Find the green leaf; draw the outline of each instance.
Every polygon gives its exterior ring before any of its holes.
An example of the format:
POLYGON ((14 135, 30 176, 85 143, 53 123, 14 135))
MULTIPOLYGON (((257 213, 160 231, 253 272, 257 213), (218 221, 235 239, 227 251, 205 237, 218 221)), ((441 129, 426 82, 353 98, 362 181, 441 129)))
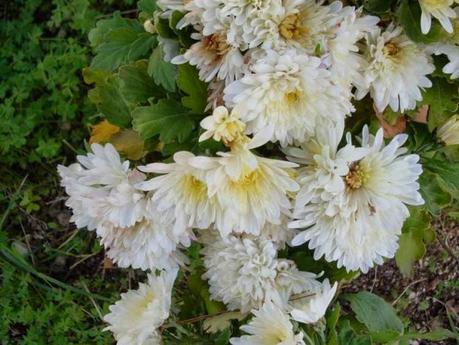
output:
POLYGON ((215 345, 225 345, 229 344, 229 340, 231 337, 231 330, 229 329, 227 329, 223 331, 215 338, 215 345))
POLYGON ((111 124, 124 128, 129 127, 131 122, 130 108, 126 99, 121 91, 120 79, 116 76, 110 76, 104 79, 99 79, 96 87, 89 92, 89 97, 92 102, 96 104, 97 108, 107 119, 111 124))
POLYGON ((104 19, 100 20, 96 23, 96 27, 89 32, 88 38, 92 47, 96 48, 103 43, 109 39, 109 33, 113 30, 123 28, 140 32, 142 32, 142 29, 137 21, 128 19, 122 18, 119 12, 116 12, 112 18, 104 19))
POLYGON ((438 175, 425 170, 419 179, 420 185, 420 191, 425 201, 428 211, 433 215, 438 215, 442 209, 449 205, 450 205, 452 198, 450 194, 444 191, 440 185, 439 179, 438 175))
POLYGON ((104 70, 111 71, 116 69, 122 64, 139 59, 146 56, 156 42, 155 36, 145 32, 142 26, 136 21, 123 19, 124 23, 130 23, 116 28, 111 28, 104 36, 101 33, 93 34, 93 40, 98 43, 95 48, 96 55, 92 61, 91 68, 98 70, 104 70))
POLYGON ((377 13, 377 14, 386 12, 390 10, 393 3, 393 1, 391 0, 365 0, 364 3, 364 8, 370 12, 377 13))
POLYGON ((421 206, 417 207, 410 207, 410 217, 404 222, 402 233, 414 232, 418 231, 422 233, 426 230, 431 229, 431 217, 428 213, 424 207, 421 206))
POLYGON ((454 221, 459 222, 459 211, 451 211, 449 212, 448 213, 448 217, 452 218, 454 221))
POLYGON ((182 98, 182 104, 196 113, 203 113, 207 105, 207 87, 206 83, 200 80, 196 68, 188 64, 183 64, 178 67, 177 83, 178 87, 188 95, 182 98))
POLYGON ((336 263, 334 262, 328 262, 322 258, 319 260, 315 260, 312 253, 309 249, 305 248, 301 248, 300 250, 294 253, 291 257, 292 260, 294 260, 300 270, 312 272, 319 274, 319 273, 324 272, 325 274, 332 282, 337 281, 349 281, 353 279, 359 275, 361 271, 355 271, 347 272, 345 268, 337 268, 336 263))
POLYGON ((328 333, 328 337, 327 345, 339 345, 338 340, 338 335, 336 329, 337 324, 340 316, 341 310, 340 304, 336 304, 333 309, 333 310, 327 312, 326 320, 327 324, 328 333))
POLYGON ((425 255, 426 249, 426 244, 432 241, 435 236, 431 226, 431 217, 426 208, 424 207, 410 207, 410 217, 405 221, 399 243, 399 247, 395 257, 396 263, 402 274, 406 277, 411 276, 414 264, 425 255))
POLYGON ((218 142, 214 140, 211 137, 211 139, 200 142, 198 142, 197 146, 193 152, 194 153, 198 155, 202 155, 203 154, 207 156, 215 156, 217 152, 225 151, 225 147, 223 143, 222 142, 218 142))
POLYGON ((385 330, 383 331, 372 332, 371 331, 370 336, 373 342, 379 344, 384 344, 391 343, 399 339, 401 334, 397 331, 393 330, 385 330))
POLYGON ((395 257, 396 263, 401 272, 405 277, 409 277, 412 273, 412 269, 416 261, 417 261, 423 257, 426 251, 426 248, 423 241, 423 238, 419 236, 419 232, 411 231, 413 232, 404 233, 400 236, 399 247, 396 253, 395 257))
POLYGON ((444 340, 449 338, 458 340, 458 334, 452 332, 452 331, 443 328, 439 328, 435 330, 427 333, 418 333, 420 332, 413 333, 409 333, 403 336, 403 340, 424 339, 422 340, 439 341, 444 340))
POLYGON ((402 323, 396 314, 394 309, 385 300, 378 296, 366 291, 364 291, 354 294, 347 294, 342 297, 351 302, 351 307, 356 316, 357 320, 364 324, 370 332, 378 332, 391 330, 402 334, 404 328, 402 323))
POLYGON ((344 320, 346 321, 342 322, 342 326, 340 329, 338 337, 338 343, 341 345, 371 345, 372 343, 370 337, 362 335, 357 335, 355 331, 352 328, 350 324, 349 320, 344 320))
POLYGON ((432 26, 430 32, 425 36, 421 31, 420 21, 421 15, 421 10, 419 4, 417 0, 402 0, 399 8, 397 12, 397 16, 400 23, 403 27, 406 33, 412 40, 416 42, 429 43, 441 41, 441 39, 445 34, 440 25, 435 21, 432 22, 432 26))
POLYGON ((440 181, 440 185, 445 192, 447 192, 456 198, 459 194, 459 163, 453 163, 446 160, 438 159, 429 159, 424 162, 424 168, 429 171, 435 174, 439 177, 440 181))
POLYGON ((176 88, 176 83, 177 67, 169 62, 164 61, 163 56, 162 48, 158 46, 154 50, 149 59, 148 66, 148 74, 154 78, 156 84, 161 85, 166 91, 174 92, 176 88))
POLYGON ((171 100, 161 100, 156 104, 149 106, 135 108, 132 114, 133 118, 133 126, 140 134, 144 139, 148 139, 160 134, 160 140, 165 143, 171 143, 176 139, 180 142, 185 141, 189 136, 195 127, 195 123, 192 116, 187 109, 183 108, 179 103, 171 100))
POLYGON ((164 38, 175 39, 176 37, 175 31, 171 29, 170 24, 168 19, 164 18, 162 18, 159 14, 155 16, 155 26, 156 30, 160 36, 164 38))
POLYGON ((211 300, 209 290, 208 283, 202 280, 202 272, 198 270, 189 276, 188 281, 188 286, 191 292, 195 295, 203 300, 209 315, 217 314, 225 310, 224 304, 220 302, 211 300))
POLYGON ((443 78, 432 78, 433 87, 425 90, 423 96, 423 104, 429 104, 428 129, 432 131, 439 126, 446 122, 449 117, 458 110, 459 104, 459 94, 457 85, 449 84, 447 80, 443 78))
POLYGON ((151 98, 160 98, 164 96, 161 90, 157 86, 152 78, 147 74, 147 64, 146 60, 141 60, 129 65, 122 66, 119 70, 119 77, 122 82, 122 92, 128 101, 136 104, 145 102, 151 98))
POLYGON ((148 13, 152 17, 156 9, 156 0, 140 0, 139 2, 138 0, 137 6, 140 11, 148 13))
POLYGON ((110 72, 106 71, 94 70, 88 67, 86 67, 85 69, 84 67, 82 74, 83 74, 83 78, 86 84, 91 84, 95 83, 96 84, 100 84, 104 83, 106 78, 110 76, 110 72))
POLYGON ((421 154, 426 150, 430 150, 432 147, 432 135, 429 131, 426 125, 412 122, 408 122, 407 131, 409 135, 408 143, 410 151, 417 152, 421 154))
POLYGON ((169 18, 169 27, 178 35, 180 30, 176 28, 179 22, 184 16, 184 14, 179 11, 173 11, 169 18))

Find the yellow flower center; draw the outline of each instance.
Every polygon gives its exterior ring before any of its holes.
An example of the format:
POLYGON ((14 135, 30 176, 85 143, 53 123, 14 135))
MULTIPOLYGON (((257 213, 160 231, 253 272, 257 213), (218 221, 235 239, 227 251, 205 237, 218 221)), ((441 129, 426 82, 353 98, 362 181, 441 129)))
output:
POLYGON ((369 177, 368 171, 358 163, 355 163, 350 167, 349 172, 345 177, 345 181, 349 189, 358 189, 365 185, 368 181, 369 177))
POLYGON ((283 329, 280 329, 276 327, 272 329, 267 331, 267 332, 263 338, 263 344, 270 345, 276 345, 281 344, 289 338, 289 334, 283 329))
POLYGON ((256 184, 257 180, 258 180, 260 175, 258 171, 259 170, 253 170, 247 174, 243 175, 239 180, 231 182, 233 187, 242 188, 247 188, 256 184))
POLYGON ((183 179, 183 186, 185 194, 189 197, 194 200, 202 200, 202 199, 207 197, 207 186, 201 181, 192 175, 190 174, 191 175, 186 175, 183 179))
POLYGON ((399 53, 400 49, 398 45, 394 42, 390 41, 386 43, 383 49, 384 54, 387 56, 393 57, 397 55, 399 53))
POLYGON ((288 40, 298 40, 303 37, 308 33, 308 29, 302 25, 303 20, 302 19, 302 14, 296 13, 288 16, 283 19, 279 26, 279 31, 282 37, 288 40))
POLYGON ((227 42, 224 36, 223 36, 219 34, 213 34, 211 35, 203 38, 203 42, 205 46, 208 50, 213 51, 217 56, 221 57, 227 54, 231 47, 230 46, 227 42))
POLYGON ((153 291, 150 290, 146 292, 145 296, 142 296, 142 298, 138 300, 134 303, 132 303, 128 306, 127 313, 129 316, 130 320, 139 320, 141 319, 149 304, 155 300, 155 295, 153 291))
POLYGON ((442 9, 449 7, 454 3, 454 0, 420 0, 421 7, 422 6, 423 6, 429 9, 429 10, 442 9))
POLYGON ((237 119, 232 118, 228 118, 220 124, 216 130, 216 134, 220 137, 225 145, 230 146, 233 142, 238 141, 242 141, 244 137, 245 126, 246 127, 245 123, 237 119))
POLYGON ((294 91, 288 92, 288 93, 284 95, 285 102, 289 104, 290 105, 296 104, 300 99, 302 95, 302 94, 300 91, 296 90, 294 91))
POLYGON ((453 25, 453 33, 450 34, 450 38, 453 43, 458 44, 459 44, 459 17, 455 19, 454 19, 452 23, 453 25))

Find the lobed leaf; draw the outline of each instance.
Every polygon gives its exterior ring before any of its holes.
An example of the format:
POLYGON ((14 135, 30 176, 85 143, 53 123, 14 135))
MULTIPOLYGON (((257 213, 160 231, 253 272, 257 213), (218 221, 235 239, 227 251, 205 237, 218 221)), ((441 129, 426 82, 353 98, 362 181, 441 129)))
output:
POLYGON ((132 114, 133 118, 133 126, 144 139, 149 139, 159 134, 160 140, 165 143, 170 143, 176 140, 183 142, 188 138, 195 126, 192 114, 175 101, 171 100, 160 100, 158 103, 150 106, 139 107, 135 109, 132 114))
POLYGON ((148 62, 148 74, 155 80, 156 84, 160 85, 166 90, 172 92, 176 91, 176 83, 177 67, 169 62, 164 61, 163 56, 162 48, 157 46, 151 55, 148 62))
POLYGON ((177 84, 180 89, 185 92, 188 96, 182 97, 182 104, 196 113, 203 113, 207 105, 207 87, 206 83, 200 80, 196 68, 188 64, 183 64, 178 66, 177 84))
POLYGON ((351 302, 351 307, 356 316, 357 320, 364 324, 370 332, 380 332, 393 331, 402 334, 404 329, 403 324, 396 314, 395 310, 385 300, 378 296, 366 291, 364 291, 354 294, 347 294, 342 297, 351 302))

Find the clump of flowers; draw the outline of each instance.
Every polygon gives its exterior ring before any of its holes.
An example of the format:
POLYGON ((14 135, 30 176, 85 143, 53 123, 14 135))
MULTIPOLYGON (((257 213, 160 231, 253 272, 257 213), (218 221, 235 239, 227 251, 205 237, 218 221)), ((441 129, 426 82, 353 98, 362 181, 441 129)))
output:
MULTIPOLYGON (((340 281, 352 279, 389 259, 404 260, 400 246, 410 235, 404 225, 408 218, 421 214, 424 222, 441 209, 428 193, 449 193, 448 187, 457 185, 450 175, 457 165, 457 118, 459 62, 458 10, 451 1, 419 0, 419 37, 406 27, 402 17, 392 21, 390 5, 382 22, 368 4, 363 7, 346 6, 340 1, 296 0, 160 0, 153 4, 140 3, 142 23, 125 19, 125 28, 136 38, 118 70, 101 82, 97 76, 119 68, 105 65, 98 58, 88 79, 96 79, 92 96, 106 120, 91 139, 90 153, 77 157, 78 163, 58 168, 76 226, 96 232, 110 259, 119 266, 148 271, 147 282, 121 295, 104 319, 120 345, 168 344, 167 340, 192 335, 192 324, 204 320, 204 329, 214 333, 227 330, 227 344, 313 344, 337 331, 326 331, 331 320, 323 318, 341 288, 340 281), (436 42, 418 43, 432 28, 432 17, 439 21, 445 32, 436 42), (189 311, 204 307, 207 315, 189 319, 189 311), (453 90, 446 100, 435 99, 439 90, 453 90), (422 105, 431 106, 427 118, 416 113, 422 105), (119 99, 107 98, 106 88, 118 92, 119 99), (191 303, 187 288, 204 303, 191 303), (232 318, 242 322, 240 330, 233 330, 232 318), (148 63, 142 59, 146 50, 151 54, 148 63), (435 69, 445 58, 449 61, 435 69)), ((101 33, 112 22, 104 22, 92 36, 110 40, 101 33)), ((339 305, 332 308, 336 327, 339 305)), ((416 235, 417 245, 424 246, 423 237, 416 235)))

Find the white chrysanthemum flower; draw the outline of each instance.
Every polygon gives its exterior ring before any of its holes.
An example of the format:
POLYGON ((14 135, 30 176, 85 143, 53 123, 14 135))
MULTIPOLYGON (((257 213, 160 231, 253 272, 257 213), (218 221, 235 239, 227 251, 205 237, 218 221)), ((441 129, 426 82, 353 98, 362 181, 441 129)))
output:
POLYGON ((258 310, 253 311, 254 317, 248 324, 240 327, 241 330, 249 334, 236 338, 231 338, 229 342, 233 345, 304 345, 303 337, 304 336, 302 332, 295 334, 293 325, 290 320, 289 316, 280 308, 270 301, 268 301, 258 310))
POLYGON ((324 46, 327 39, 332 36, 330 29, 336 24, 339 19, 339 13, 342 9, 342 2, 336 1, 326 6, 322 5, 323 1, 318 2, 315 0, 287 0, 283 2, 283 13, 275 19, 276 25, 276 29, 269 33, 265 39, 264 46, 281 48, 284 47, 294 47, 303 49, 313 56, 318 46, 324 46))
POLYGON ((76 224, 78 228, 86 227, 90 230, 97 229, 97 234, 107 251, 107 255, 121 267, 130 267, 143 269, 164 268, 168 269, 184 261, 176 249, 178 245, 189 246, 192 235, 188 228, 177 231, 173 231, 174 214, 170 211, 166 210, 160 213, 151 203, 144 192, 135 187, 137 183, 144 181, 145 175, 136 170, 129 170, 129 162, 122 162, 118 154, 110 143, 103 147, 93 143, 92 148, 94 152, 87 155, 77 157, 81 164, 75 163, 68 167, 59 166, 58 169, 62 179, 62 183, 70 197, 66 204, 72 208, 73 214, 72 219, 76 224))
POLYGON ((200 124, 202 128, 206 130, 200 137, 198 141, 203 141, 212 138, 217 141, 221 141, 226 144, 228 144, 240 139, 244 135, 245 125, 239 118, 238 114, 234 111, 230 114, 225 106, 219 106, 214 110, 212 115, 203 119, 200 124))
POLYGON ((336 292, 338 286, 337 282, 331 287, 328 279, 325 279, 320 289, 317 290, 312 296, 296 299, 290 302, 290 314, 294 320, 302 323, 309 324, 315 323, 323 317, 336 292))
POLYGON ((190 238, 192 234, 188 232, 178 235, 173 232, 171 223, 166 223, 161 220, 162 214, 158 213, 154 219, 145 219, 128 228, 120 228, 109 225, 102 225, 97 229, 97 233, 101 240, 101 244, 106 248, 106 254, 117 266, 125 268, 130 267, 143 270, 154 269, 164 269, 168 270, 186 262, 186 258, 181 254, 177 248, 179 244, 186 246, 190 245, 190 238))
POLYGON ((362 9, 357 10, 353 7, 347 6, 340 13, 341 20, 333 29, 333 34, 326 43, 325 52, 325 61, 329 67, 332 79, 339 84, 351 91, 353 85, 359 90, 367 90, 368 86, 364 76, 364 71, 368 64, 365 58, 360 54, 358 42, 368 34, 378 30, 377 24, 379 21, 379 17, 370 16, 366 15, 362 16, 362 9))
MULTIPOLYGON (((296 162, 302 167, 298 169, 298 174, 297 181, 300 183, 301 187, 295 198, 295 213, 299 212, 314 199, 318 198, 320 200, 327 195, 331 195, 345 191, 344 177, 349 173, 349 166, 355 161, 362 159, 369 149, 357 148, 349 143, 339 150, 338 147, 344 132, 344 121, 336 123, 332 123, 326 122, 316 128, 314 137, 304 143, 301 148, 290 147, 285 150, 289 160, 296 162)), ((304 227, 309 226, 308 222, 299 221, 295 224, 299 227, 304 227)), ((332 207, 335 205, 331 204, 328 206, 332 207)))
POLYGON ((221 301, 227 305, 228 310, 240 310, 244 313, 259 307, 276 292, 277 260, 277 251, 273 243, 267 240, 255 241, 248 238, 239 238, 230 235, 225 239, 214 237, 208 242, 202 251, 204 255, 204 265, 207 269, 203 277, 208 280, 210 293, 213 300, 221 301))
POLYGON ((297 229, 291 229, 287 226, 290 219, 286 216, 283 216, 281 220, 280 224, 276 224, 266 223, 265 226, 261 229, 260 236, 271 241, 275 244, 277 248, 281 249, 285 248, 286 244, 290 244, 291 240, 295 237, 297 233, 297 229))
POLYGON ((168 212, 173 214, 173 219, 174 225, 173 230, 175 234, 179 236, 186 232, 190 228, 195 228, 206 229, 214 222, 218 206, 215 199, 209 196, 207 184, 205 180, 204 171, 198 167, 196 168, 190 165, 190 160, 196 157, 191 153, 182 151, 174 154, 174 159, 175 163, 154 163, 139 167, 139 170, 150 173, 163 174, 146 181, 138 184, 136 187, 146 191, 154 191, 150 196, 150 203, 153 214, 156 210, 161 214, 168 212))
MULTIPOLYGON (((402 28, 389 27, 384 33, 371 36, 368 51, 370 64, 365 73, 368 84, 370 84, 370 94, 373 99, 378 110, 382 113, 388 105, 395 111, 403 111, 416 108, 416 102, 422 100, 421 90, 431 87, 432 83, 426 76, 436 70, 429 55, 402 33, 402 28)), ((357 95, 361 98, 365 95, 365 92, 361 92, 357 95)))
MULTIPOLYGON (((294 246, 309 241, 309 248, 314 249, 314 256, 316 260, 324 255, 327 261, 337 261, 338 267, 345 267, 348 271, 359 269, 365 273, 375 264, 382 264, 384 257, 390 258, 394 256, 398 246, 398 240, 404 220, 410 215, 406 205, 420 205, 424 202, 418 191, 419 187, 417 180, 422 171, 418 155, 404 155, 408 151, 401 146, 407 140, 407 135, 398 135, 386 146, 384 145, 383 130, 379 130, 375 138, 368 134, 368 127, 363 130, 362 146, 366 151, 361 159, 355 160, 362 152, 357 153, 351 144, 348 135, 348 146, 338 151, 338 155, 343 150, 349 150, 351 159, 343 155, 347 168, 339 163, 341 180, 335 176, 331 180, 329 168, 323 168, 319 165, 327 161, 326 166, 333 166, 338 160, 333 159, 327 148, 320 154, 314 155, 314 161, 320 163, 304 169, 300 178, 303 186, 298 196, 294 214, 297 221, 290 223, 291 227, 305 229, 291 241, 294 246), (313 187, 307 186, 310 180, 317 181, 313 187)), ((303 155, 310 158, 317 150, 303 155)))
POLYGON ((451 18, 456 18, 456 13, 451 7, 455 2, 458 3, 459 1, 455 0, 418 0, 422 11, 421 18, 421 29, 423 34, 427 34, 431 28, 432 17, 436 18, 440 23, 445 30, 449 33, 453 33, 453 27, 451 22, 451 18))
POLYGON ((110 313, 104 316, 104 320, 110 325, 105 329, 113 332, 118 345, 161 345, 161 337, 158 329, 169 316, 169 312, 171 303, 171 293, 177 273, 177 269, 169 272, 162 272, 158 277, 153 274, 148 274, 148 283, 140 283, 138 290, 131 290, 125 293, 121 294, 121 299, 113 305, 109 307, 110 313))
POLYGON ((193 160, 193 165, 207 170, 206 179, 208 187, 208 197, 217 200, 220 207, 216 215, 215 226, 224 237, 233 232, 244 232, 258 235, 266 223, 279 224, 283 215, 288 215, 291 206, 288 194, 298 190, 298 185, 289 175, 289 169, 298 166, 290 162, 265 158, 254 155, 249 149, 254 147, 255 141, 247 147, 234 149, 230 152, 220 152, 218 158, 198 157, 193 160))
POLYGON ((70 197, 66 204, 73 209, 73 220, 79 228, 87 226, 89 230, 93 230, 101 223, 108 222, 118 227, 128 227, 133 225, 143 217, 145 204, 144 193, 135 188, 135 184, 143 180, 145 176, 138 171, 129 169, 129 161, 121 161, 119 154, 111 144, 104 145, 94 144, 90 147, 94 151, 86 156, 76 156, 79 162, 67 167, 59 166, 58 170, 67 193, 70 197))
POLYGON ((278 304, 287 307, 290 299, 295 299, 296 295, 311 295, 321 289, 321 284, 317 279, 319 275, 310 272, 300 271, 293 261, 285 259, 278 259, 276 283, 278 295, 273 296, 273 299, 279 297, 278 304))
POLYGON ((127 179, 129 171, 129 161, 122 161, 116 149, 110 143, 103 146, 99 144, 92 144, 91 147, 92 151, 86 155, 78 155, 77 160, 85 170, 84 175, 80 178, 80 182, 89 185, 101 185, 109 187, 116 187, 127 179))
POLYGON ((316 275, 311 273, 298 271, 293 262, 277 258, 277 249, 275 244, 269 240, 258 237, 238 237, 231 235, 224 239, 220 238, 214 234, 208 234, 208 237, 203 236, 203 241, 206 245, 202 251, 204 258, 204 265, 207 271, 202 277, 208 280, 212 299, 224 302, 229 310, 240 310, 244 313, 254 308, 259 308, 267 300, 273 300, 285 302, 289 299, 290 295, 299 291, 314 291, 318 283, 315 279, 316 275))
POLYGON ((70 219, 79 229, 86 228, 89 230, 95 230, 102 220, 92 208, 88 208, 89 203, 100 198, 105 198, 108 194, 106 190, 99 189, 95 187, 88 186, 79 182, 80 178, 84 176, 85 170, 80 164, 75 163, 67 167, 60 165, 58 167, 58 172, 61 178, 61 183, 69 197, 65 203, 72 211, 72 215, 70 219))
POLYGON ((100 200, 95 201, 99 205, 93 205, 94 209, 100 209, 98 211, 105 222, 109 222, 115 226, 122 227, 127 227, 132 226, 137 222, 143 218, 146 204, 145 193, 139 190, 134 187, 135 184, 144 180, 145 176, 137 170, 131 170, 128 175, 128 179, 111 189, 106 197, 100 200))
POLYGON ((188 10, 192 9, 191 10, 199 14, 199 24, 197 25, 202 32, 202 36, 209 36, 218 33, 225 32, 225 38, 227 38, 226 33, 230 25, 231 21, 231 17, 225 16, 222 12, 222 7, 224 6, 224 2, 220 0, 192 0, 187 5, 188 10))
POLYGON ((429 51, 436 55, 440 55, 442 54, 446 55, 449 61, 442 69, 443 73, 447 74, 451 74, 451 79, 455 79, 459 78, 459 45, 444 43, 436 43, 428 48, 428 52, 429 51))
POLYGON ((310 57, 295 50, 290 50, 280 53, 270 50, 264 58, 258 60, 252 68, 253 74, 247 74, 241 79, 227 86, 225 90, 225 100, 229 106, 234 106, 234 111, 240 114, 241 120, 245 122, 249 133, 256 133, 266 128, 271 130, 270 141, 278 141, 284 146, 291 144, 296 140, 301 142, 313 132, 315 125, 325 118, 329 118, 336 121, 341 120, 352 110, 352 106, 346 94, 346 90, 332 83, 329 71, 321 67, 321 59, 310 57))
POLYGON ((459 115, 456 114, 450 118, 447 122, 437 129, 437 136, 440 140, 442 142, 446 145, 459 145, 459 115))
POLYGON ((171 60, 172 63, 179 64, 188 62, 192 65, 197 67, 200 79, 206 82, 210 82, 215 78, 229 83, 241 77, 244 71, 244 59, 238 47, 233 46, 228 43, 224 34, 220 33, 215 33, 208 36, 203 36, 199 42, 195 43, 182 55, 176 57, 171 60))
POLYGON ((260 45, 268 34, 276 28, 274 19, 282 15, 284 9, 280 0, 262 0, 258 1, 244 0, 230 0, 222 2, 221 15, 232 19, 228 33, 229 40, 233 42, 238 42, 240 46, 244 49, 248 47, 252 48, 260 45))

